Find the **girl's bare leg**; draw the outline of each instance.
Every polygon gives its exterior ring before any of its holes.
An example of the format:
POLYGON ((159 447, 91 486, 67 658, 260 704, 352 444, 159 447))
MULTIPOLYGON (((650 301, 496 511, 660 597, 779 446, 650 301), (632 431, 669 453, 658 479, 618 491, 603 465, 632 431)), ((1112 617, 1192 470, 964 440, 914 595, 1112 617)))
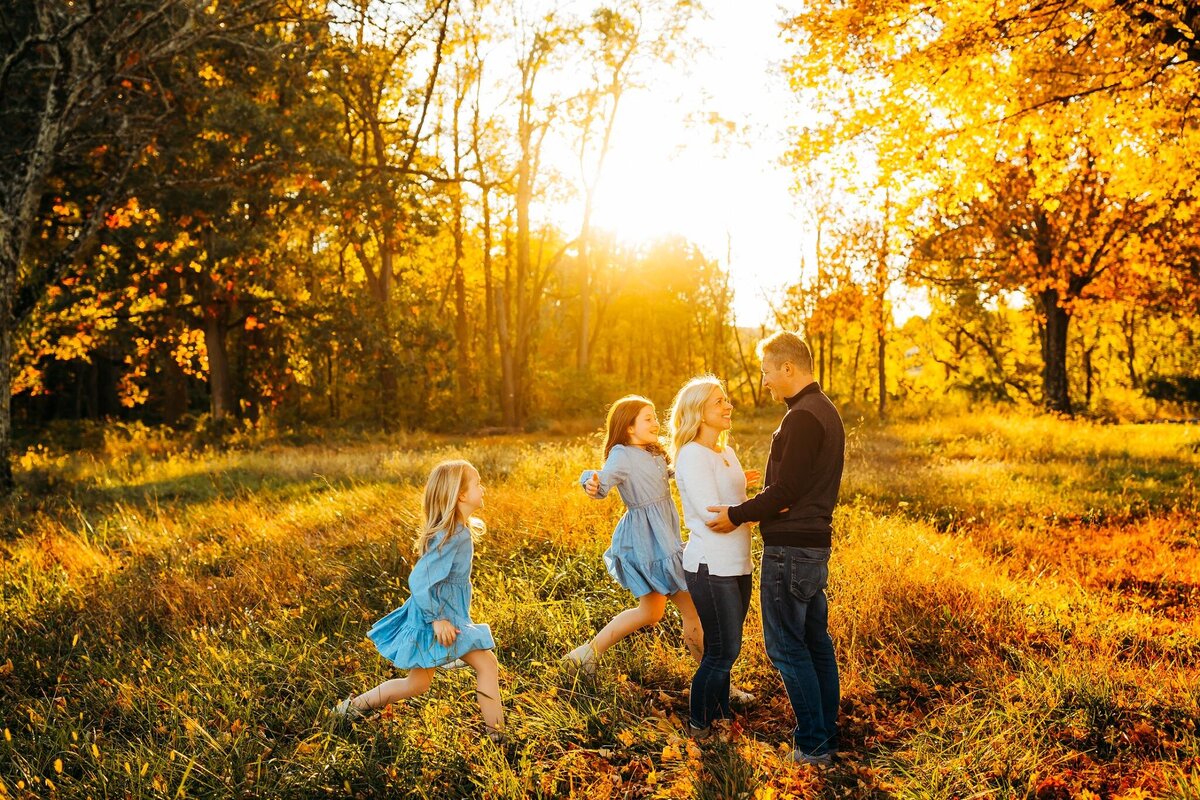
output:
POLYGON ((434 673, 434 669, 424 668, 413 668, 404 678, 388 680, 352 699, 350 703, 361 711, 366 711, 382 708, 396 701, 418 696, 428 690, 434 673))
POLYGON ((461 657, 475 671, 477 680, 477 699, 485 725, 491 731, 503 731, 503 710, 498 679, 498 662, 492 650, 473 650, 461 657))
POLYGON ((665 610, 666 596, 658 593, 649 593, 639 598, 639 605, 635 608, 625 610, 617 615, 588 643, 577 650, 589 647, 597 657, 614 644, 640 628, 655 625, 661 618, 665 610))
POLYGON ((703 657, 703 631, 699 617, 689 593, 684 590, 671 595, 670 599, 680 612, 683 628, 683 637, 690 654, 698 665, 703 657))

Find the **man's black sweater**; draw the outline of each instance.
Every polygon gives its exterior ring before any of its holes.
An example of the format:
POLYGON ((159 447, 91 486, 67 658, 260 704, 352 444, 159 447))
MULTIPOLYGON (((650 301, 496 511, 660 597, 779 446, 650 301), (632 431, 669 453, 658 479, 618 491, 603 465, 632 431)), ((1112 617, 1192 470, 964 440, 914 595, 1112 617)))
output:
POLYGON ((817 383, 813 382, 795 395, 785 399, 788 410, 773 436, 764 477, 764 490, 751 500, 729 508, 729 520, 737 525, 759 520, 764 544, 804 547, 831 547, 833 508, 837 501, 844 464, 845 434, 840 415, 817 383))

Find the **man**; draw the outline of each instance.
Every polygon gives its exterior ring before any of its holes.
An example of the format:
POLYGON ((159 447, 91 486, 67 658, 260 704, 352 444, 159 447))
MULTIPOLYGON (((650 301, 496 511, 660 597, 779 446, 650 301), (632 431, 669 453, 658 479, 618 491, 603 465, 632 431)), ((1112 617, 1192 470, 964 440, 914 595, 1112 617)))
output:
POLYGON ((832 528, 832 513, 838 497, 844 462, 845 432, 839 413, 814 379, 811 352, 796 334, 784 331, 759 343, 763 384, 774 400, 786 403, 788 409, 772 439, 762 493, 740 505, 709 507, 717 516, 707 527, 725 533, 746 522, 758 521, 764 543, 760 597, 766 651, 781 675, 796 717, 792 761, 817 765, 829 764, 838 747, 839 678, 832 641, 827 630, 828 605, 826 595, 832 528))

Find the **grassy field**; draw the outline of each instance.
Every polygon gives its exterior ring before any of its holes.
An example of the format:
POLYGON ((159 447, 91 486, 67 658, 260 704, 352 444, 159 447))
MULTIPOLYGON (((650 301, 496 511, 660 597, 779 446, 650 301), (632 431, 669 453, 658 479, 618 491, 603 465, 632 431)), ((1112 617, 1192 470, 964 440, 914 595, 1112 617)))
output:
MULTIPOLYGON (((573 482, 582 467, 596 464, 597 442, 583 437, 461 439, 406 436, 333 445, 259 445, 222 452, 186 450, 166 436, 110 429, 102 444, 83 452, 30 451, 18 464, 19 493, 0 508, 0 797, 663 797, 1200 798, 1200 497, 1196 484, 1200 433, 1194 425, 1103 426, 1045 418, 981 415, 926 423, 850 424, 847 474, 837 518, 830 595, 843 687, 844 758, 827 772, 780 763, 792 715, 763 650, 756 608, 734 681, 760 699, 718 738, 699 747, 681 737, 692 665, 684 653, 677 617, 610 650, 595 678, 576 679, 558 668, 557 658, 630 602, 600 564, 620 502, 590 502, 573 482), (473 460, 485 478, 488 533, 476 548, 474 617, 491 625, 498 645, 510 737, 499 746, 483 738, 470 675, 440 674, 429 694, 352 725, 335 723, 323 712, 333 702, 393 674, 362 637, 373 621, 405 600, 420 487, 433 463, 455 455, 473 460)), ((745 464, 761 464, 773 418, 738 424, 735 441, 745 464)))

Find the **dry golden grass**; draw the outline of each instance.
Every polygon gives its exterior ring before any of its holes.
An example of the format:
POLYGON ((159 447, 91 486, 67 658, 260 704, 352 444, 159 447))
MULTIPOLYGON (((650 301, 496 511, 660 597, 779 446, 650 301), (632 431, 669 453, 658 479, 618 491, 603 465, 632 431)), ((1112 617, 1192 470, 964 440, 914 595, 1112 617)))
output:
MULTIPOLYGON (((611 650, 595 680, 561 673, 556 659, 630 601, 599 563, 620 503, 588 501, 573 480, 598 458, 594 438, 497 437, 471 440, 405 435, 373 441, 194 453, 154 432, 115 429, 89 452, 31 451, 19 463, 20 492, 0 509, 0 796, 120 796, 723 797, 981 797, 1080 798, 1199 797, 1200 513, 1195 483, 1197 430, 1187 426, 1101 426, 1049 418, 984 416, 883 426, 853 422, 831 581, 832 626, 842 667, 845 757, 827 773, 782 764, 780 747, 789 737, 790 711, 763 649, 754 608, 735 681, 761 698, 718 741, 698 746, 681 738, 690 670, 676 618, 611 650), (429 694, 354 726, 335 726, 323 712, 335 700, 391 674, 363 636, 373 620, 404 601, 421 483, 433 463, 450 456, 472 459, 485 477, 487 534, 477 547, 475 617, 490 624, 498 643, 510 734, 502 748, 481 738, 469 675, 440 674, 429 694)), ((739 425, 738 452, 747 465, 762 462, 772 418, 739 425)))

